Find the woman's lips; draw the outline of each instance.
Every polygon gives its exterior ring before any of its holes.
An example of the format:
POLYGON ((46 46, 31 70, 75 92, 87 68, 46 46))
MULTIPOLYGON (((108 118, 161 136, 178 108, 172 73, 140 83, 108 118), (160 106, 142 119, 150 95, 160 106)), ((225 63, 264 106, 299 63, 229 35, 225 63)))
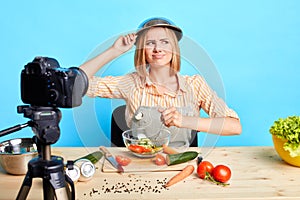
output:
POLYGON ((164 55, 162 54, 156 54, 151 56, 155 59, 160 59, 164 57, 164 55))

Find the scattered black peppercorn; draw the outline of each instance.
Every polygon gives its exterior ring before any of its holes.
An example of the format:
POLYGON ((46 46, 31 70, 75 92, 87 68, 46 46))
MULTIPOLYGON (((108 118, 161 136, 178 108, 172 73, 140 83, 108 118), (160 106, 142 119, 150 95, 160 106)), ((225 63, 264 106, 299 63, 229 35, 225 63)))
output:
MULTIPOLYGON (((140 194, 149 193, 160 193, 164 191, 169 190, 170 189, 163 186, 166 184, 167 178, 161 179, 163 180, 157 179, 154 183, 150 180, 143 180, 140 178, 136 178, 131 175, 127 177, 131 178, 130 179, 127 183, 118 182, 114 184, 110 184, 107 179, 104 179, 102 184, 100 186, 99 184, 99 189, 95 188, 92 188, 88 193, 90 197, 94 197, 96 195, 100 195, 112 193, 116 193, 120 194, 122 193, 127 194, 136 193, 140 194)), ((82 195, 87 196, 87 192, 82 195)))

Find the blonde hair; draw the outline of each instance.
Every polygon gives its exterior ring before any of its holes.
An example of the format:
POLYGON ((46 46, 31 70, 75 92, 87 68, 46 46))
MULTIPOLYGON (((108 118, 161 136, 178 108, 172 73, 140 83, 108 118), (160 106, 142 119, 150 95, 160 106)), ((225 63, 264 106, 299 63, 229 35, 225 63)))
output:
MULTIPOLYGON (((149 29, 142 32, 137 39, 136 44, 136 48, 135 52, 134 61, 135 68, 138 74, 142 77, 146 77, 148 64, 146 60, 145 47, 146 41, 145 37, 146 33, 151 29, 149 27, 149 29)), ((170 74, 173 75, 180 71, 180 64, 181 66, 180 57, 180 49, 179 47, 177 38, 173 30, 172 30, 168 28, 164 28, 169 39, 170 43, 172 47, 172 58, 170 62, 170 74)))

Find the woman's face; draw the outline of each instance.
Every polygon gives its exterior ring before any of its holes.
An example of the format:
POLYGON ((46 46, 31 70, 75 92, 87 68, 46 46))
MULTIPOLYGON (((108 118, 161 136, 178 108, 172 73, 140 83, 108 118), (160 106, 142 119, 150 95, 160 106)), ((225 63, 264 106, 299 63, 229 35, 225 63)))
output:
POLYGON ((149 63, 151 67, 160 66, 170 66, 170 62, 172 58, 172 45, 171 45, 169 37, 166 32, 164 28, 158 27, 154 28, 151 28, 146 34, 145 49, 146 59, 148 63, 149 63))

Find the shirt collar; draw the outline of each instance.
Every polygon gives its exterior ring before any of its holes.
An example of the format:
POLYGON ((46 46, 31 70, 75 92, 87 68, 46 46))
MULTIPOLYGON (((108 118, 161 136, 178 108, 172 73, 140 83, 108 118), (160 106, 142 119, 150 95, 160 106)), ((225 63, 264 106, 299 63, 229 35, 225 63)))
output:
MULTIPOLYGON (((179 87, 179 91, 186 92, 187 92, 187 83, 183 76, 177 73, 176 75, 178 79, 179 87)), ((147 75, 144 80, 144 83, 142 87, 151 86, 155 84, 150 80, 149 73, 147 73, 147 75)))
POLYGON ((186 80, 182 75, 178 74, 177 74, 179 86, 179 90, 181 90, 183 92, 187 92, 187 84, 186 80))

